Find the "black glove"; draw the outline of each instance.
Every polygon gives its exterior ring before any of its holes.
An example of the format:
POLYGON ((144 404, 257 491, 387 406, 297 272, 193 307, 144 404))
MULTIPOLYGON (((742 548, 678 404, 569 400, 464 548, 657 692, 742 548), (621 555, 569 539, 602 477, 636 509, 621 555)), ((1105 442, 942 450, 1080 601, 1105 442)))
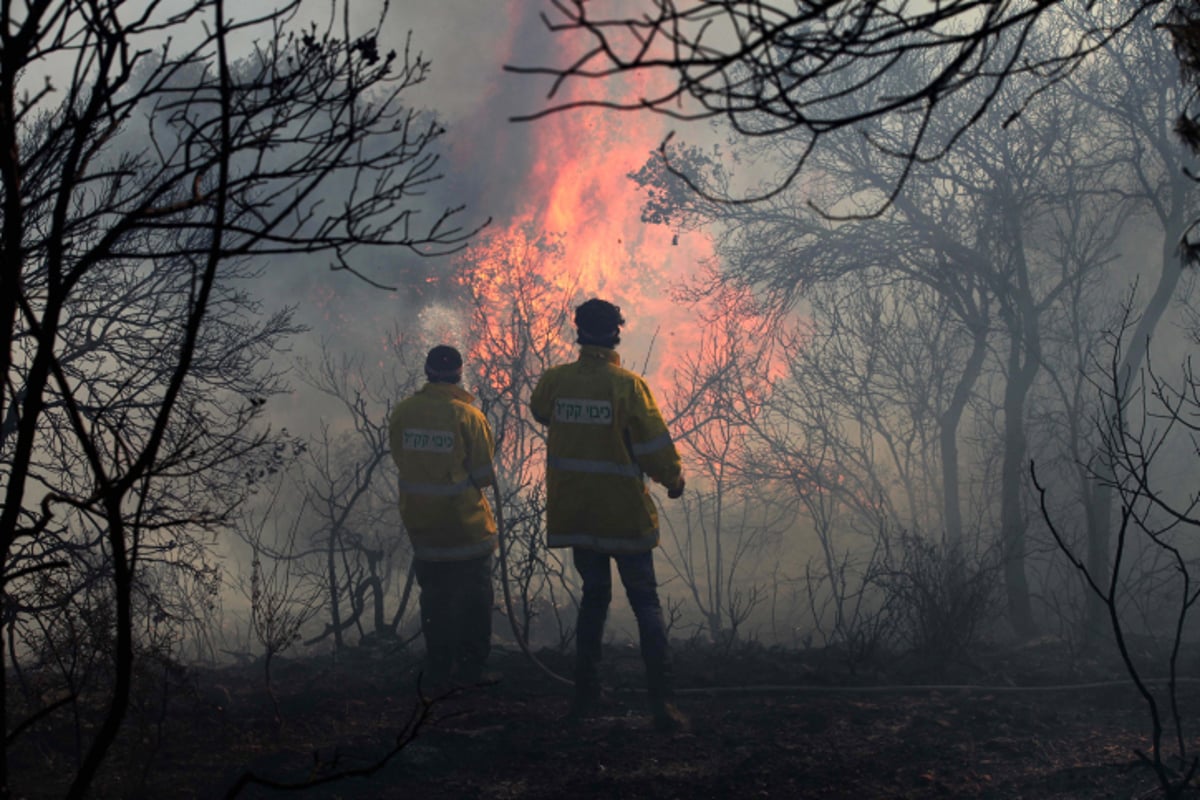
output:
POLYGON ((674 487, 668 490, 668 498, 673 499, 677 499, 681 497, 684 491, 685 485, 685 480, 680 477, 679 483, 674 487))

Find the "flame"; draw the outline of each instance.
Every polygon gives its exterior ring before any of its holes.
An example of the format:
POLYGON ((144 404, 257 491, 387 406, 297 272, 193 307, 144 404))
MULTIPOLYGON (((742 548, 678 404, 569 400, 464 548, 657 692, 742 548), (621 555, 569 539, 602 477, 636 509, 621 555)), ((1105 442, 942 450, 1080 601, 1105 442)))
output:
MULTIPOLYGON (((754 339, 764 324, 750 304, 709 297, 699 304, 680 292, 710 270, 715 248, 709 234, 642 222, 643 191, 629 176, 652 158, 674 121, 649 112, 617 112, 594 109, 558 113, 531 123, 507 123, 513 104, 498 82, 490 82, 471 107, 473 116, 450 126, 449 145, 466 181, 478 181, 469 206, 493 216, 493 222, 467 249, 434 275, 413 270, 399 295, 391 295, 386 310, 358 301, 353 291, 339 298, 327 286, 313 299, 326 327, 337 332, 374 331, 384 353, 395 349, 393 328, 400 324, 416 335, 405 342, 419 348, 445 342, 461 348, 468 359, 485 366, 485 382, 497 390, 513 380, 513 369, 533 348, 539 368, 573 359, 575 350, 570 314, 575 304, 599 296, 621 306, 627 320, 619 350, 627 367, 645 375, 668 416, 672 384, 680 375, 695 371, 697 358, 719 359, 739 345, 733 334, 740 328, 742 339, 754 339), (414 317, 406 311, 414 305, 420 309, 414 317)), ((509 0, 506 29, 491 31, 487 41, 497 49, 486 56, 496 63, 571 63, 587 41, 549 34, 524 3, 509 0), (536 47, 555 47, 559 52, 530 58, 524 25, 536 28, 536 47)), ((627 98, 654 95, 653 78, 642 74, 623 84, 578 82, 564 85, 555 102, 590 99, 601 89, 627 98)), ((516 81, 524 103, 536 103, 534 82, 523 76, 516 81)), ((767 364, 768 374, 779 374, 783 368, 767 364)))
MULTIPOLYGON (((580 111, 557 114, 519 127, 520 134, 528 140, 534 160, 509 190, 517 202, 508 219, 498 221, 466 252, 455 272, 477 308, 482 308, 470 345, 475 356, 491 363, 511 355, 511 343, 498 343, 495 332, 480 330, 478 326, 494 326, 514 316, 514 307, 536 294, 537 307, 528 308, 529 315, 553 311, 541 321, 516 313, 535 328, 534 338, 555 337, 554 350, 559 362, 572 358, 570 308, 589 297, 600 297, 621 306, 627 321, 619 348, 626 366, 646 375, 653 387, 667 384, 684 354, 699 347, 705 332, 694 309, 677 292, 697 276, 702 263, 713 256, 712 240, 703 233, 684 233, 641 221, 642 198, 638 185, 627 176, 642 167, 667 133, 666 120, 653 114, 580 111)), ((514 3, 509 15, 524 13, 514 3)))
MULTIPOLYGON (((399 360, 409 367, 434 343, 454 344, 482 374, 482 385, 498 393, 538 377, 545 368, 575 359, 573 307, 592 296, 619 304, 627 321, 619 349, 624 365, 646 377, 667 418, 672 418, 677 381, 696 374, 700 359, 719 370, 732 352, 754 338, 761 323, 748 304, 700 305, 682 292, 711 268, 715 247, 708 234, 642 222, 643 190, 630 176, 653 158, 674 121, 648 112, 570 111, 523 124, 505 121, 518 103, 524 111, 538 104, 536 81, 520 75, 509 85, 491 78, 477 88, 463 77, 462 116, 449 124, 446 142, 456 169, 448 171, 449 195, 494 220, 463 252, 447 261, 415 262, 396 279, 401 288, 379 304, 375 288, 313 286, 308 299, 325 334, 356 343, 380 371, 399 360), (462 195, 454 181, 469 187, 462 195)), ((509 0, 504 26, 474 40, 480 63, 570 63, 588 42, 548 33, 526 3, 509 0), (558 52, 529 56, 530 48, 549 48, 558 52)), ((555 101, 594 99, 598 90, 628 98, 653 94, 649 76, 639 76, 623 84, 581 82, 563 87, 555 101)), ((465 74, 485 76, 482 68, 465 74)))

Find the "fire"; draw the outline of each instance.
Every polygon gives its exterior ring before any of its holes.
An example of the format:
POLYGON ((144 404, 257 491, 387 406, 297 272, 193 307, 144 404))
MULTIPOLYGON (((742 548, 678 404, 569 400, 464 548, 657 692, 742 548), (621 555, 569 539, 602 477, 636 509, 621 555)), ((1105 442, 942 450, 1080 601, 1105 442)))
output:
MULTIPOLYGON (((666 385, 682 354, 699 345, 704 332, 693 309, 675 294, 698 274, 701 263, 712 256, 712 243, 705 234, 677 232, 641 221, 642 196, 637 185, 627 176, 645 163, 667 132, 664 119, 651 115, 580 110, 520 125, 520 135, 528 140, 533 162, 508 190, 517 201, 508 219, 499 220, 470 248, 455 271, 478 303, 487 307, 484 317, 493 325, 511 315, 513 306, 521 304, 517 292, 537 292, 538 311, 552 312, 553 321, 562 322, 562 311, 594 295, 620 305, 627 321, 620 350, 627 367, 646 373, 653 386, 666 385)), ((569 315, 556 343, 561 361, 571 357, 569 315)), ((491 335, 477 330, 473 336, 485 340, 491 335)), ((551 332, 539 329, 534 336, 543 338, 551 332)), ((500 353, 475 353, 491 359, 500 353)))
MULTIPOLYGON (((514 110, 513 93, 495 81, 477 95, 466 118, 450 123, 448 142, 455 168, 449 172, 469 188, 463 199, 473 213, 492 215, 493 222, 466 250, 448 262, 415 262, 396 284, 403 287, 383 308, 355 296, 315 298, 325 326, 350 335, 368 328, 384 338, 385 353, 396 325, 410 330, 417 350, 442 342, 459 346, 470 361, 487 367, 485 382, 497 390, 511 382, 518 362, 524 370, 534 367, 525 357, 535 351, 538 369, 575 358, 570 312, 581 301, 597 295, 620 305, 627 320, 619 350, 626 366, 646 376, 669 416, 669 390, 676 376, 702 354, 725 353, 738 346, 731 338, 738 325, 751 340, 761 333, 761 321, 749 305, 726 306, 724 317, 681 297, 680 292, 712 266, 714 243, 702 232, 678 231, 640 219, 645 196, 630 176, 652 158, 674 121, 657 115, 587 109, 553 115, 530 123, 508 123, 506 118, 514 110)), ((493 31, 487 42, 497 48, 486 57, 495 64, 523 62, 529 47, 562 47, 555 61, 566 64, 576 57, 564 37, 548 35, 526 4, 510 1, 505 18, 508 29, 493 31)), ((523 77, 515 87, 523 111, 536 107, 538 87, 523 77)), ((626 84, 622 99, 655 94, 644 84, 626 84)), ((566 84, 555 100, 584 99, 579 87, 566 84)))

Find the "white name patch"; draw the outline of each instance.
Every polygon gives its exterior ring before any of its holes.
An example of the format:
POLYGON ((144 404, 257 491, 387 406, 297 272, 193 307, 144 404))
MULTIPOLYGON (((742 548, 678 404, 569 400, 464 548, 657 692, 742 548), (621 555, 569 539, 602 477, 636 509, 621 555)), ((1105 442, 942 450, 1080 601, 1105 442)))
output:
POLYGON ((596 424, 606 425, 611 423, 613 418, 612 405, 609 401, 601 400, 561 398, 555 401, 555 421, 571 423, 596 424))
POLYGON ((454 446, 454 432, 428 429, 403 429, 402 446, 404 450, 444 453, 452 453, 454 446))

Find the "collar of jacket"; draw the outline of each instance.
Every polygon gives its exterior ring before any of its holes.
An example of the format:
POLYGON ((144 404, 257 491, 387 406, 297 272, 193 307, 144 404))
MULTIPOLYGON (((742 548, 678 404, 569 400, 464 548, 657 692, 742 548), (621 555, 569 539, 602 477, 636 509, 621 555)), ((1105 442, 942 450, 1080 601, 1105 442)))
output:
POLYGON ((475 400, 474 396, 456 384, 436 382, 430 382, 425 384, 419 392, 437 397, 453 400, 458 400, 465 403, 471 404, 475 400))
POLYGON ((596 345, 582 345, 580 352, 580 359, 589 358, 604 360, 617 366, 621 364, 620 356, 614 349, 596 345))

